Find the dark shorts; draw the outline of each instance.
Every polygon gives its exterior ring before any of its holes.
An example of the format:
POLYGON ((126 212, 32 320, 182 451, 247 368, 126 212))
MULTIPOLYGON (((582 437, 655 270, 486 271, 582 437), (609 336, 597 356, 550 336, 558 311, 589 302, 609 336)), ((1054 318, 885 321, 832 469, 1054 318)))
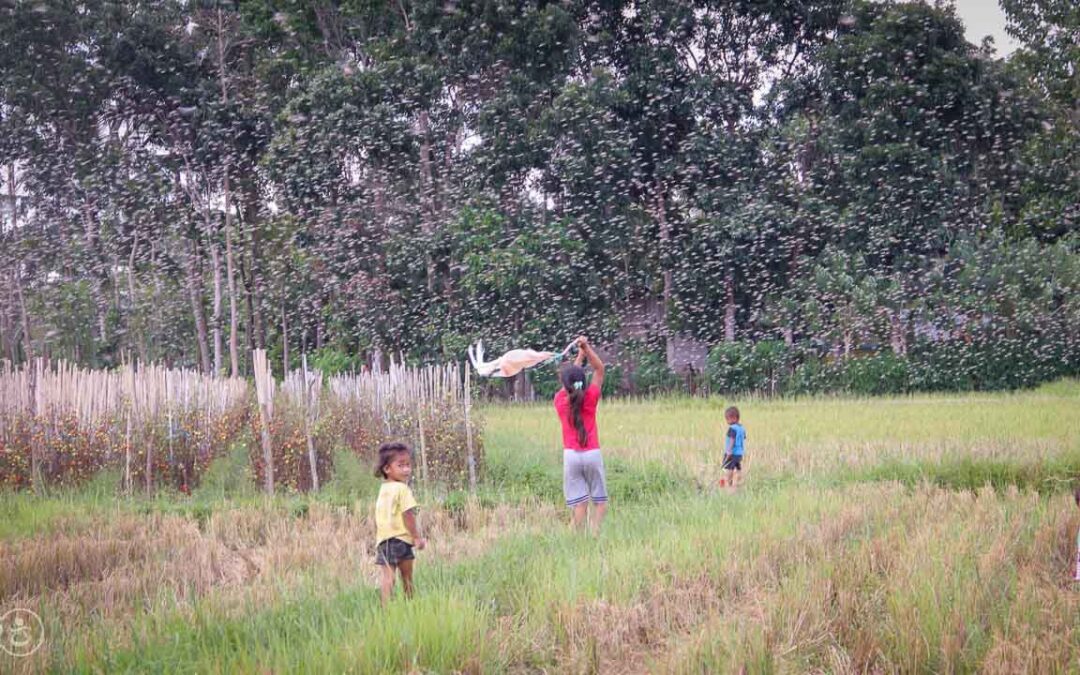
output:
POLYGON ((736 470, 741 471, 741 467, 742 455, 727 455, 723 463, 722 468, 725 470, 731 471, 736 470))
POLYGON ((397 538, 390 538, 379 543, 376 549, 376 565, 397 566, 401 561, 414 560, 413 546, 402 540, 397 538))

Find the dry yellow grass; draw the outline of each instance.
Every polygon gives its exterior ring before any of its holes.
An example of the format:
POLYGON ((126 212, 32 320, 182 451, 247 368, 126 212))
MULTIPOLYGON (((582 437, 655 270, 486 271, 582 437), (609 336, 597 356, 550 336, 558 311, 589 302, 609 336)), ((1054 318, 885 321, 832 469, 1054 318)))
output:
MULTIPOLYGON (((782 672, 950 672, 969 670, 975 663, 988 672, 1066 672, 1080 667, 1080 597, 1068 584, 1067 544, 1080 526, 1080 516, 1061 498, 1048 503, 1034 495, 1015 492, 1002 496, 988 490, 974 493, 924 489, 902 498, 892 517, 873 516, 873 533, 839 547, 822 544, 821 556, 804 564, 781 585, 755 584, 752 575, 739 601, 713 613, 695 630, 677 640, 655 669, 665 672, 739 672, 743 669, 782 672)), ((870 503, 861 510, 872 515, 880 508, 870 503)))
MULTIPOLYGON (((296 592, 308 597, 329 597, 359 583, 376 589, 379 574, 373 559, 373 522, 370 517, 314 502, 303 517, 295 517, 270 508, 241 508, 214 513, 203 523, 176 515, 126 515, 110 520, 93 521, 82 530, 0 544, 0 615, 15 607, 40 607, 54 624, 63 626, 69 644, 79 643, 79 635, 112 634, 112 647, 122 648, 141 621, 152 615, 184 615, 195 605, 224 619, 241 616, 253 607, 271 607, 296 592)), ((421 556, 451 562, 486 552, 502 535, 541 528, 563 514, 560 508, 537 504, 500 505, 484 509, 474 500, 468 500, 462 510, 452 513, 439 508, 425 510, 421 520, 432 544, 421 556)), ((20 668, 46 667, 49 655, 41 651, 35 658, 17 663, 20 668)))

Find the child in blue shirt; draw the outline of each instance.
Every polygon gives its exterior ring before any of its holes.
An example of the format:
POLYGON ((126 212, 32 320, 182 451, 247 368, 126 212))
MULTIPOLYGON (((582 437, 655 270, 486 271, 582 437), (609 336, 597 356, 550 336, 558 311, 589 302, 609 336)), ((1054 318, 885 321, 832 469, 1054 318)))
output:
POLYGON ((740 413, 738 407, 732 406, 725 410, 725 418, 729 426, 725 443, 725 451, 722 469, 726 471, 726 484, 732 487, 737 487, 741 477, 741 464, 745 449, 746 432, 740 421, 740 413))

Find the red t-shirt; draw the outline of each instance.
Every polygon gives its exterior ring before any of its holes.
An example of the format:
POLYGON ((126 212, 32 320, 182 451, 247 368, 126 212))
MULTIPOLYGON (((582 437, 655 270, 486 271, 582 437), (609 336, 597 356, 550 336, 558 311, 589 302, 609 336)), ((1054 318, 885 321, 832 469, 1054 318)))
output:
POLYGON ((562 425, 563 441, 564 448, 582 451, 600 448, 598 437, 596 421, 596 413, 601 394, 600 388, 594 384, 590 384, 586 389, 582 406, 581 415, 588 437, 587 442, 584 446, 579 443, 576 427, 574 425, 568 394, 565 388, 560 388, 554 398, 554 405, 562 425))

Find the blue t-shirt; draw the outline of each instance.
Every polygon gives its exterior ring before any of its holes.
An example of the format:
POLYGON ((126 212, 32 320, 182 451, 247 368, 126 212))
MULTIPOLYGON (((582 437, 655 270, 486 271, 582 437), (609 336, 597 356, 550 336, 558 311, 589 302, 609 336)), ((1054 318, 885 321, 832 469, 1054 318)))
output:
POLYGON ((745 429, 740 423, 730 424, 727 435, 727 438, 731 440, 730 449, 730 454, 734 456, 740 456, 744 453, 746 433, 745 429))

